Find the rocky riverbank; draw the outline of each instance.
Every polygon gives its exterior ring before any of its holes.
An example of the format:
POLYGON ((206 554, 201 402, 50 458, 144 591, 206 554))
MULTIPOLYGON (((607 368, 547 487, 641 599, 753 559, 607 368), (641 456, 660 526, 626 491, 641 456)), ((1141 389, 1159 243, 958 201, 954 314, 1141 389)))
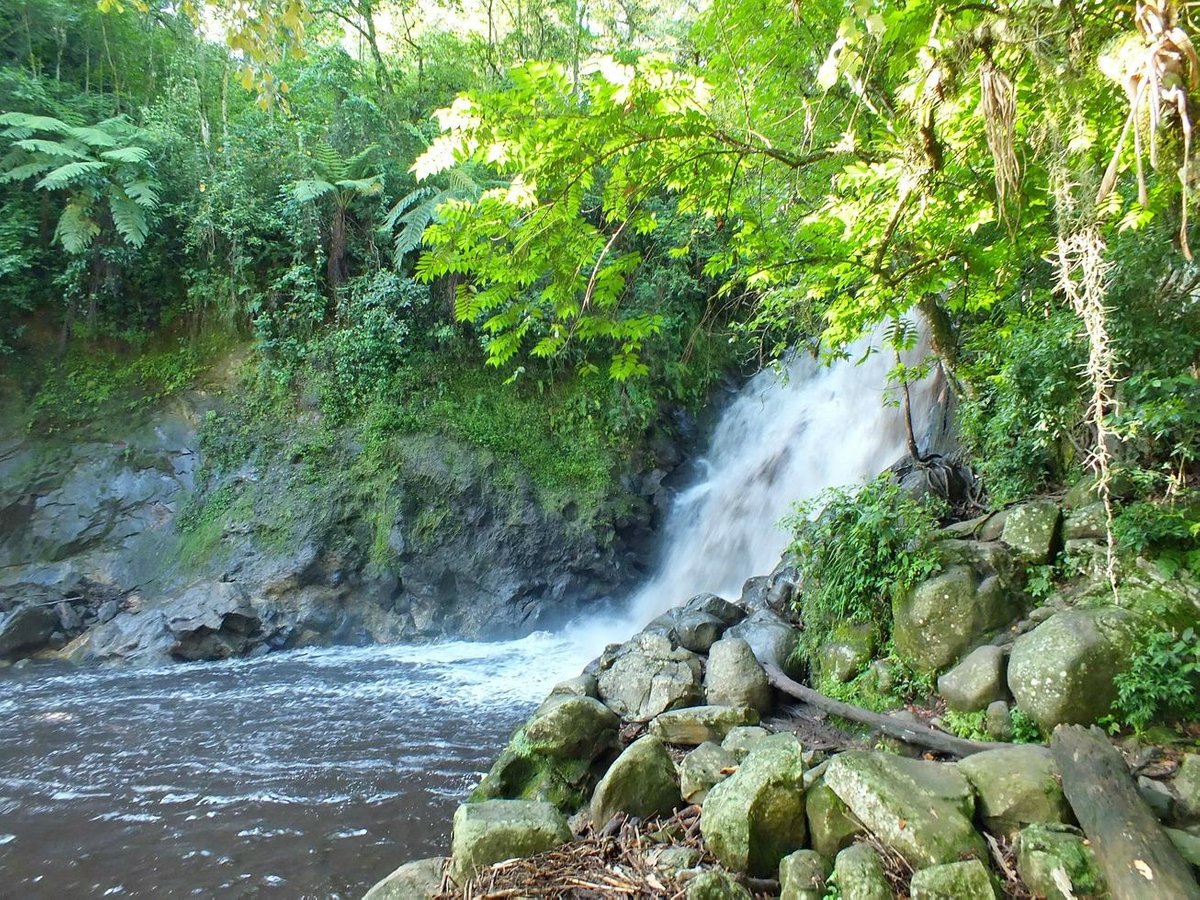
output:
POLYGON ((1185 576, 1168 577, 1147 563, 1127 573, 1118 599, 1101 574, 1103 523, 1085 485, 1061 500, 1043 499, 947 528, 940 537, 941 570, 895 600, 893 657, 864 632, 843 628, 810 658, 801 657, 804 586, 786 559, 771 576, 751 580, 737 602, 702 594, 658 618, 627 642, 610 647, 577 678, 560 684, 517 733, 455 818, 449 856, 406 864, 370 891, 367 897, 575 896, 855 898, 1200 897, 1200 754, 1130 738, 1114 747, 1099 731, 1083 729, 1109 711, 1135 635, 1168 622, 1195 622, 1200 612, 1200 588, 1185 576), (926 702, 885 716, 842 707, 796 684, 871 681, 883 693, 900 668, 938 685, 926 702), (1027 588, 1029 576, 1064 552, 1078 562, 1078 575, 1040 603, 1027 588), (947 737, 938 727, 955 713, 977 717, 991 742, 947 737), (831 708, 860 721, 850 722, 828 715, 831 708))
MULTIPOLYGON (((664 435, 612 482, 602 527, 570 504, 551 503, 519 469, 477 446, 431 434, 413 433, 396 440, 386 477, 364 486, 350 474, 364 450, 351 431, 331 436, 342 469, 317 468, 290 445, 219 473, 207 463, 206 431, 221 431, 229 383, 177 394, 166 405, 79 435, 0 435, 0 662, 37 657, 92 663, 219 659, 304 646, 513 636, 552 626, 587 608, 601 606, 643 576, 655 527, 668 502, 663 481, 682 460, 681 450, 664 435)), ((294 430, 321 428, 312 411, 300 410, 294 430)))

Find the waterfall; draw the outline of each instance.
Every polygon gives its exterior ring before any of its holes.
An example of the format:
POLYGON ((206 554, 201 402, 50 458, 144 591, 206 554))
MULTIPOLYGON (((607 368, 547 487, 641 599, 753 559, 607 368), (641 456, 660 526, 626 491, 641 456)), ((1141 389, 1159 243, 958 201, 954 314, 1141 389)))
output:
MULTIPOLYGON (((632 596, 623 622, 592 625, 612 640, 623 640, 659 614, 701 592, 712 592, 736 600, 746 579, 773 571, 790 538, 778 523, 796 501, 812 497, 828 487, 862 484, 907 454, 902 409, 885 401, 887 375, 895 363, 889 351, 875 352, 858 362, 879 339, 876 335, 849 348, 849 358, 826 365, 806 354, 795 354, 781 369, 765 369, 748 381, 721 415, 701 464, 702 477, 676 498, 665 525, 660 562, 654 575, 632 596)), ((933 401, 929 379, 911 387, 913 412, 918 435, 933 401)), ((910 364, 924 355, 925 347, 918 347, 910 364)))

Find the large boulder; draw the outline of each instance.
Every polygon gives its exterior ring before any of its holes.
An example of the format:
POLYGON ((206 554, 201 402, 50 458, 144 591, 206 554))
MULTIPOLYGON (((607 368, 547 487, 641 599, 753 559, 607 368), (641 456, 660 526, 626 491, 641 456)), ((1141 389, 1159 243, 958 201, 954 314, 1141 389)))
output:
POLYGON ((722 748, 732 753, 737 759, 739 763, 760 742, 772 733, 760 726, 739 726, 732 729, 721 743, 722 748))
POLYGON ((711 593, 702 593, 691 598, 684 606, 686 610, 701 612, 716 617, 728 626, 732 626, 737 624, 747 617, 747 611, 740 606, 711 593))
POLYGON ((376 884, 364 895, 363 900, 429 900, 441 893, 441 887, 447 859, 442 856, 413 861, 402 865, 376 884))
POLYGON ((875 636, 873 627, 868 624, 843 623, 834 628, 830 637, 818 650, 819 671, 822 678, 837 683, 846 683, 863 670, 871 661, 875 652, 875 636))
POLYGON ((689 803, 702 804, 709 791, 713 786, 722 781, 738 767, 739 760, 733 753, 712 742, 706 742, 701 744, 685 756, 679 766, 680 788, 683 799, 689 803))
POLYGON ((1003 699, 1006 694, 1004 674, 1004 653, 1001 647, 985 644, 971 652, 956 665, 937 679, 938 693, 944 698, 951 709, 966 712, 973 712, 985 708, 992 702, 1003 699))
POLYGON ((452 830, 450 875, 457 884, 464 884, 476 870, 508 859, 526 857, 551 849, 572 839, 572 834, 564 816, 550 804, 544 802, 500 799, 466 804, 459 807, 454 816, 452 830))
POLYGON ((620 719, 613 711, 592 697, 560 694, 554 695, 524 727, 524 738, 533 752, 566 759, 594 759, 601 754, 616 747, 620 719))
POLYGON ((771 689, 766 674, 748 643, 740 638, 732 637, 717 641, 710 647, 704 683, 706 697, 708 704, 739 707, 750 707, 761 713, 767 713, 771 707, 771 689))
POLYGON ((590 803, 590 817, 595 828, 602 828, 618 811, 637 818, 668 814, 679 804, 681 797, 675 766, 663 743, 655 736, 645 736, 634 742, 618 757, 598 784, 590 803))
POLYGON ((768 609, 759 609, 726 632, 726 637, 740 638, 746 641, 761 664, 774 666, 793 676, 801 674, 802 667, 795 656, 801 633, 778 614, 768 609))
POLYGON ((1047 734, 1058 724, 1088 724, 1109 713, 1116 694, 1114 679, 1128 660, 1137 631, 1138 616, 1117 606, 1067 610, 1054 615, 1031 631, 1017 638, 1013 646, 1007 673, 1008 686, 1021 710, 1031 716, 1047 734))
POLYGON ((677 607, 657 617, 646 626, 644 632, 662 634, 684 649, 697 653, 706 653, 713 643, 717 641, 728 626, 719 618, 703 611, 677 607))
POLYGON ((937 865, 918 871, 911 880, 910 891, 911 900, 994 900, 997 896, 987 869, 979 859, 972 859, 967 861, 937 865))
POLYGON ((833 877, 838 887, 840 896, 846 900, 893 900, 894 895, 878 853, 871 847, 866 844, 859 843, 846 848, 836 855, 833 877))
POLYGON ((799 850, 787 856, 781 861, 779 869, 779 878, 781 889, 780 900, 822 900, 826 895, 827 882, 832 872, 832 865, 827 858, 813 850, 799 850))
POLYGON ((812 847, 822 855, 831 858, 852 843, 855 837, 863 833, 863 828, 844 803, 825 782, 823 776, 816 779, 809 788, 806 795, 806 818, 812 847))
POLYGON ((847 751, 832 758, 824 775, 827 784, 862 824, 886 844, 900 852, 914 869, 962 860, 967 857, 987 858, 985 843, 974 827, 975 797, 971 785, 953 764, 908 759, 879 752, 847 751))
POLYGON ((649 725, 649 732, 667 743, 686 746, 696 746, 707 741, 721 742, 734 727, 756 725, 759 720, 758 713, 750 707, 700 706, 667 711, 656 717, 649 725))
POLYGON ((1200 823, 1200 754, 1188 753, 1183 756, 1180 766, 1171 784, 1177 798, 1175 803, 1176 819, 1181 823, 1200 823))
POLYGON ((1071 900, 1076 897, 1097 897, 1105 895, 1105 884, 1090 845, 1078 831, 1064 826, 1032 825, 1020 832, 1015 841, 1015 847, 1018 871, 1027 888, 1036 896, 1056 900, 1071 900))
POLYGON ((1008 623, 1017 612, 998 575, 989 576, 981 580, 973 568, 963 565, 950 567, 938 575, 918 584, 910 591, 897 597, 893 603, 894 637, 897 650, 902 658, 920 672, 935 673, 952 664, 984 635, 1008 623))
POLYGON ((59 617, 52 606, 27 604, 19 606, 6 614, 0 616, 0 659, 40 649, 59 626, 59 617))
POLYGON ((802 747, 793 734, 778 734, 765 739, 747 756, 736 773, 711 789, 707 796, 701 817, 701 833, 710 851, 727 868, 762 877, 774 877, 783 857, 805 845, 806 832, 802 747))
POLYGON ((980 812, 986 828, 994 834, 1007 836, 1032 823, 1065 823, 1071 820, 1070 810, 1063 793, 1057 766, 1048 748, 1040 745, 1015 745, 1008 748, 992 750, 972 755, 958 763, 958 769, 971 783, 977 792, 980 812))
POLYGON ((701 701, 701 664, 696 654, 681 648, 674 648, 669 638, 663 635, 644 633, 624 644, 602 663, 602 670, 598 677, 598 691, 601 701, 624 719, 646 723, 668 709, 692 705, 701 701))
POLYGON ((1041 565, 1051 562, 1058 551, 1061 541, 1061 511, 1058 505, 1051 500, 1039 499, 1021 505, 1010 510, 1006 518, 1001 540, 1013 549, 1022 560, 1033 565, 1041 565))

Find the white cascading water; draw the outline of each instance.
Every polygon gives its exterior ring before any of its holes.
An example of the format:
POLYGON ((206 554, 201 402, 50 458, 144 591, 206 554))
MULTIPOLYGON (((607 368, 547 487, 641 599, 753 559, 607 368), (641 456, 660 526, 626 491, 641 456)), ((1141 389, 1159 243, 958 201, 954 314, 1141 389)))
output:
MULTIPOLYGON (((826 365, 806 354, 797 354, 781 372, 769 368, 757 374, 741 389, 720 418, 703 461, 704 478, 677 497, 665 525, 662 558, 655 575, 633 595, 622 622, 591 623, 582 627, 594 649, 608 640, 624 640, 657 615, 699 593, 712 592, 736 600, 746 579, 773 571, 790 537, 778 524, 795 502, 812 497, 829 487, 860 484, 878 474, 907 453, 903 413, 898 405, 885 403, 888 373, 895 363, 888 352, 874 352, 858 363, 877 337, 849 347, 849 359, 826 365)), ((932 389, 928 381, 911 386, 913 416, 919 432, 931 406, 932 389)))

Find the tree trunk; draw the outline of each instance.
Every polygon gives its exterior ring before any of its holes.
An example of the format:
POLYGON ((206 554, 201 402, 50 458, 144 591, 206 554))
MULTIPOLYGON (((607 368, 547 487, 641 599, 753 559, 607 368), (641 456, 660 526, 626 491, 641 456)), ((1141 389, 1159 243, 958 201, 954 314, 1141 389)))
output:
POLYGON ((365 23, 368 43, 374 62, 377 81, 384 92, 389 95, 394 94, 394 89, 390 74, 379 48, 376 29, 374 21, 374 4, 368 0, 362 6, 365 23))
POLYGON ((1051 749, 1060 771, 1065 795, 1091 844, 1113 900, 1144 900, 1149 897, 1175 900, 1200 900, 1200 889, 1190 869, 1137 791, 1122 758, 1099 729, 1085 729, 1081 726, 1059 726, 1052 737, 1051 749))
POLYGON ((339 287, 345 279, 346 223, 346 206, 340 202, 335 202, 333 217, 330 230, 329 249, 327 264, 327 278, 332 296, 336 304, 339 287))

